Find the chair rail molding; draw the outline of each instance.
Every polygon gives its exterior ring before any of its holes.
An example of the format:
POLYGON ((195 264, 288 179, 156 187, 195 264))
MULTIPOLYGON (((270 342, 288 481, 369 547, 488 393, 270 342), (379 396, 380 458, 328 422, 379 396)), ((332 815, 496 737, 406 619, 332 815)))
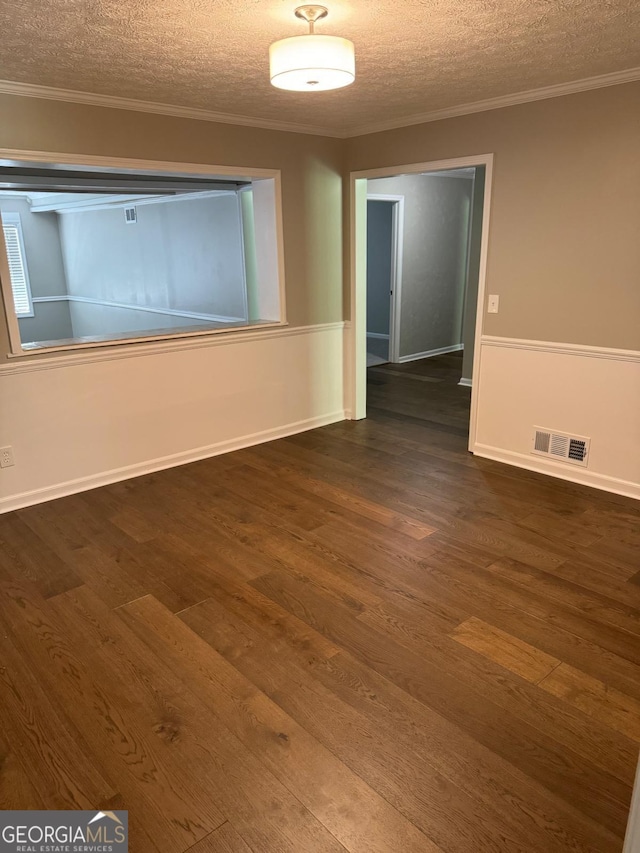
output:
POLYGON ((482 346, 498 347, 564 354, 569 355, 629 361, 635 362, 640 360, 640 350, 630 350, 578 344, 524 339, 484 335, 481 339, 482 346))

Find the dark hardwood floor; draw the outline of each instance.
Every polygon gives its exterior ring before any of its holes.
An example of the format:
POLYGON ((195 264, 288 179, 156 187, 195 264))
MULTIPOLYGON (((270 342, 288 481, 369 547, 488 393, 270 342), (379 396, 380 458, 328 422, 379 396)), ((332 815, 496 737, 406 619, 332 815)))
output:
POLYGON ((640 742, 640 506, 632 501, 472 457, 466 451, 469 390, 458 387, 458 356, 370 369, 369 417, 88 492, 0 517, 0 798, 2 808, 128 808, 132 853, 401 853, 620 853, 640 742))

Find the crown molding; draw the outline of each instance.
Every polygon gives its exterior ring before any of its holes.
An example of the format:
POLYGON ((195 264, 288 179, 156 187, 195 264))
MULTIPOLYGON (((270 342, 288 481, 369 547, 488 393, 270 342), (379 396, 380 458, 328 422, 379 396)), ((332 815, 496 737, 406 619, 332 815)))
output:
POLYGON ((426 123, 543 100, 636 81, 640 80, 640 66, 625 70, 464 104, 390 120, 361 125, 354 128, 340 130, 333 128, 301 124, 274 119, 269 119, 222 113, 199 108, 166 104, 24 83, 0 80, 0 94, 28 97, 163 115, 284 132, 288 132, 337 138, 349 138, 426 123))
POLYGON ((333 129, 278 120, 223 113, 192 107, 151 102, 135 99, 56 88, 27 83, 0 80, 0 94, 4 94, 88 105, 171 116, 218 123, 246 126, 263 129, 337 138, 343 138, 345 134, 333 129))
POLYGON ((344 136, 349 138, 467 115, 479 112, 488 111, 551 98, 632 82, 640 80, 640 66, 625 70, 512 94, 423 113, 392 120, 377 122, 356 127, 346 132, 344 136))

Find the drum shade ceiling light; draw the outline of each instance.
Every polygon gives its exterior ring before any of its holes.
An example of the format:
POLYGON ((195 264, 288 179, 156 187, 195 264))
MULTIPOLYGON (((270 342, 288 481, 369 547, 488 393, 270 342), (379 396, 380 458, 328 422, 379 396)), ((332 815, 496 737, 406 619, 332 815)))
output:
POLYGON ((278 88, 293 91, 323 91, 340 88, 351 84, 355 78, 355 56, 353 42, 339 37, 315 34, 315 22, 329 15, 326 7, 315 5, 308 5, 295 8, 295 15, 307 21, 309 25, 309 34, 287 38, 273 43, 269 49, 271 83, 278 88))

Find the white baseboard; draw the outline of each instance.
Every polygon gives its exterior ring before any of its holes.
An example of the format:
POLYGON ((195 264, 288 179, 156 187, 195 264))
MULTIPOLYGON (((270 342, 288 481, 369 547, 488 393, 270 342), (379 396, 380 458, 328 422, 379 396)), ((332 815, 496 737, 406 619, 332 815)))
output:
POLYGON ((627 481, 588 471, 582 468, 578 470, 563 464, 520 453, 482 444, 476 443, 472 450, 475 455, 521 468, 548 475, 568 481, 636 499, 640 499, 640 484, 627 481))
POLYGON ((14 495, 0 500, 0 514, 113 483, 208 458, 292 435, 344 420, 347 415, 343 410, 329 414, 315 417, 210 445, 131 465, 68 481, 48 487, 14 495))
POLYGON ((431 350, 399 357, 398 362, 403 363, 450 353, 460 351, 464 349, 463 344, 455 345, 431 350))
POLYGON ((468 387, 472 387, 472 379, 462 377, 458 383, 459 386, 468 387))

